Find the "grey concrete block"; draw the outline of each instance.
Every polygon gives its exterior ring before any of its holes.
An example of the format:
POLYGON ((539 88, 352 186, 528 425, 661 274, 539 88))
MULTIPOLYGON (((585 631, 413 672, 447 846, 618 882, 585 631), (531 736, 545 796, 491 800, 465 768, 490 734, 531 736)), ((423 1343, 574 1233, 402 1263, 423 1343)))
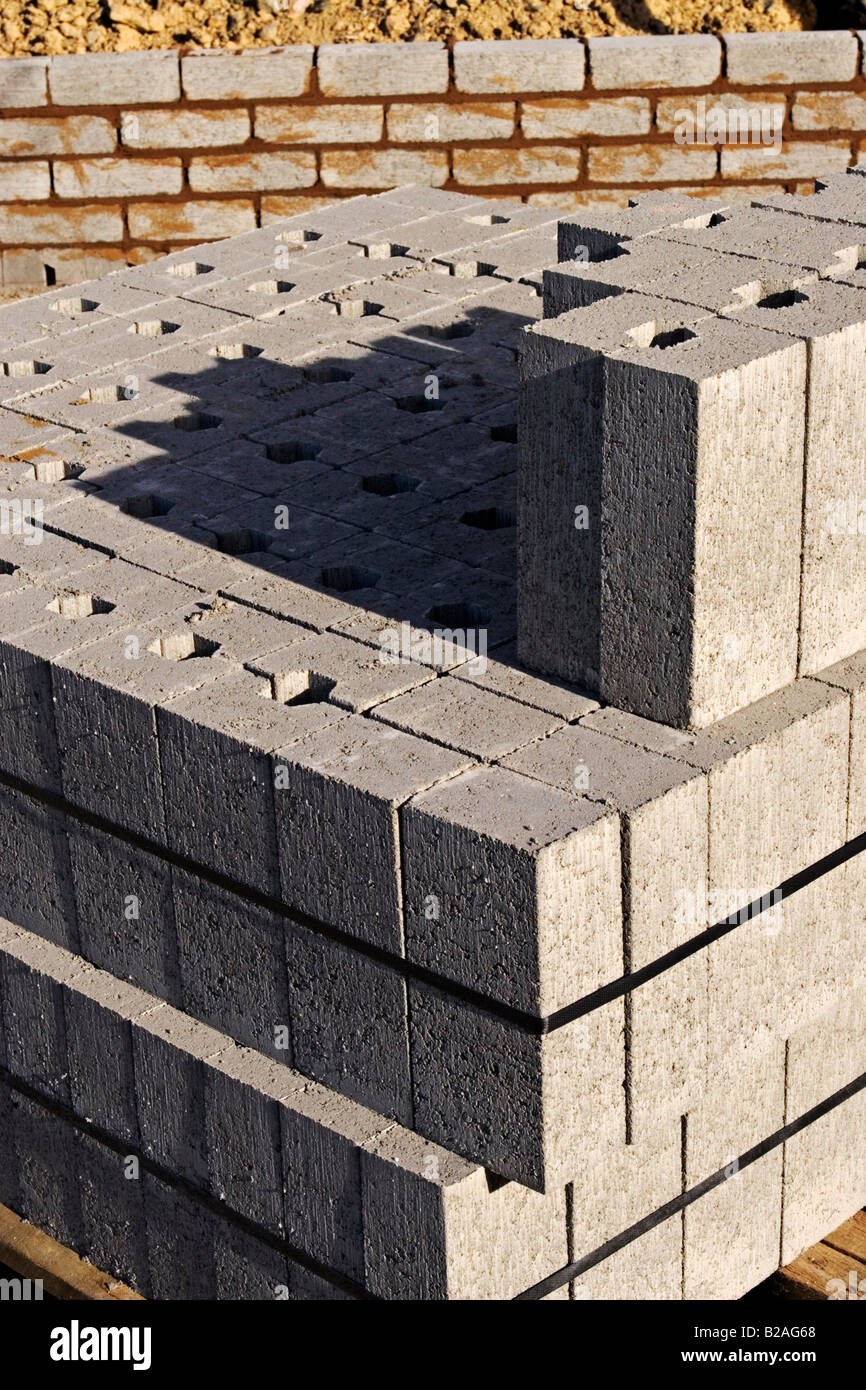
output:
POLYGON ((74 988, 64 990, 64 1009, 69 1065, 70 1100, 76 1114, 100 1127, 117 1139, 135 1144, 139 1137, 136 1107, 132 1043, 133 1025, 137 1018, 165 1007, 158 999, 101 971, 93 971, 76 979, 74 988))
POLYGON ((173 910, 171 868, 166 862, 99 831, 94 831, 67 819, 67 829, 80 954, 100 968, 131 982, 172 1004, 179 1005, 181 996, 173 910))
POLYGON ((847 813, 847 838, 851 839, 866 830, 866 723, 863 716, 866 711, 866 657, 861 653, 834 665, 820 674, 822 680, 848 693, 851 707, 848 804, 847 813))
POLYGON ((156 1300, 211 1301, 216 1297, 216 1286, 211 1215, 181 1189, 171 1187, 150 1173, 145 1173, 143 1179, 149 1271, 150 1297, 156 1300))
MULTIPOLYGON (((468 759, 429 742, 355 716, 274 754, 274 801, 280 862, 280 891, 285 902, 374 944, 398 951, 402 950, 402 889, 398 826, 399 807, 413 795, 467 768, 468 759)), ((370 667, 377 661, 369 649, 356 644, 370 667)))
POLYGON ((508 1299, 567 1263, 566 1198, 562 1189, 543 1196, 514 1183, 496 1184, 484 1171, 416 1135, 394 1128, 364 1146, 361 1159, 367 1286, 372 1293, 390 1300, 461 1300, 508 1299))
POLYGON ((401 811, 401 840, 405 893, 406 951, 409 959, 502 1002, 545 1015, 619 976, 623 967, 618 816, 595 802, 498 767, 467 772, 415 797, 401 811))
POLYGON ((273 803, 273 777, 270 755, 312 732, 337 722, 346 714, 326 704, 290 705, 275 698, 270 683, 240 668, 228 671, 219 679, 159 706, 157 713, 160 758, 166 809, 167 834, 173 847, 193 860, 255 888, 275 895, 280 891, 273 803))
POLYGON ((808 196, 788 193, 760 195, 753 200, 753 205, 790 213, 804 217, 862 226, 866 225, 866 188, 860 184, 858 179, 849 177, 847 170, 845 174, 829 175, 815 180, 815 192, 808 196))
POLYGON ((21 1196, 19 1184, 19 1163, 17 1143, 17 1121, 21 1098, 0 1081, 0 1204, 17 1212, 21 1211, 21 1196))
POLYGON ((5 867, 0 884, 0 914, 20 926, 64 947, 77 949, 77 919, 64 821, 60 813, 10 788, 2 787, 0 791, 0 851, 5 867))
POLYGON ((455 681, 447 675, 376 707, 374 718, 425 738, 434 738, 445 745, 474 758, 494 760, 548 735, 561 725, 561 719, 547 712, 535 709, 479 687, 455 681))
POLYGON ((491 1014, 426 985, 409 984, 410 1023, 416 1131, 457 1152, 470 1156, 494 1173, 538 1191, 554 1192, 582 1168, 587 1152, 595 1153, 600 1136, 621 1144, 625 1138, 625 1107, 622 1083, 625 1041, 622 1000, 617 1000, 543 1037, 534 1036, 491 1014))
POLYGON ((214 1258, 216 1298, 222 1301, 282 1301, 293 1297, 293 1279, 286 1257, 275 1249, 228 1222, 224 1222, 214 1230, 214 1258))
POLYGON ((579 1301, 679 1301, 682 1297, 682 1267, 683 1215, 678 1213, 640 1235, 625 1246, 576 1277, 571 1286, 571 1299, 579 1301))
POLYGON ((75 1248, 81 1245, 83 1237, 82 1211, 77 1172, 79 1164, 80 1138, 76 1130, 29 1098, 17 1094, 12 1099, 12 1113, 19 1163, 19 1215, 61 1244, 75 1248))
POLYGON ((29 932, 23 932, 5 942, 0 960, 0 1010, 3 1020, 4 1044, 4 1064, 12 1075, 59 1101, 68 1102, 70 1097, 69 1062, 64 1004, 64 984, 87 976, 88 968, 81 959, 29 932))
POLYGON ((173 870, 174 912, 184 1011, 249 1046, 289 1064, 291 1060, 291 1033, 285 969, 284 920, 197 877, 194 873, 177 868, 173 870))
POLYGON ((492 657, 466 661, 452 670, 456 678, 561 717, 570 723, 598 708, 598 701, 566 683, 555 680, 543 679, 524 669, 517 657, 516 643, 511 642, 497 647, 492 657))
POLYGON ((752 257, 817 271, 823 276, 836 274, 850 264, 851 229, 840 225, 820 222, 810 226, 809 235, 804 235, 804 229, 783 213, 760 207, 735 207, 714 217, 703 228, 675 227, 664 232, 665 239, 678 244, 752 257))
POLYGON ((77 1251, 97 1268, 146 1296, 149 1290, 149 1270, 144 1201, 144 1180, 137 1156, 123 1155, 101 1144, 86 1133, 78 1134, 75 1177, 79 1184, 82 1224, 82 1243, 77 1251))
POLYGON ((283 1233, 284 1213, 279 1107, 278 1101, 302 1084, 301 1078, 287 1068, 244 1048, 233 1048, 207 1059, 205 1066, 205 1118, 210 1187, 231 1210, 254 1221, 277 1236, 283 1233))
POLYGON ((566 217, 561 217, 558 222, 558 261, 578 260, 599 261, 615 255, 618 247, 625 243, 662 233, 668 228, 699 219, 707 221, 726 208, 726 202, 714 199, 702 200, 699 206, 689 197, 671 190, 654 190, 629 198, 626 208, 588 210, 566 217))

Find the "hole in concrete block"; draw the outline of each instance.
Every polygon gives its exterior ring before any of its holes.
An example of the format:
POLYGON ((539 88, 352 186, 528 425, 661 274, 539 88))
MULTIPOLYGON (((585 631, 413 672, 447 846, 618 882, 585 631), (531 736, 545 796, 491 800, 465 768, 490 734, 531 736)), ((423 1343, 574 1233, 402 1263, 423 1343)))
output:
POLYGON ((351 381, 353 376, 352 372, 344 369, 326 364, 317 364, 302 368, 302 374, 305 380, 314 384, 331 384, 351 381))
POLYGON ((497 1191, 512 1181, 494 1173, 489 1170, 485 1170, 488 1191, 493 1192, 497 1191))
POLYGON ((336 566, 324 568, 320 574, 320 581, 325 587, 341 592, 374 587, 378 582, 380 576, 377 572, 357 566, 336 566))
POLYGON ((173 509, 174 501, 149 494, 132 495, 122 500, 119 505, 122 512, 141 519, 166 515, 173 509))
MULTIPOLYGON (((589 261, 594 264, 611 261, 629 254, 628 249, 620 244, 612 244, 598 250, 597 254, 589 257, 589 261)), ((581 263, 582 257, 574 257, 581 263)))
POLYGON ((288 293, 294 288, 294 284, 290 282, 279 280, 270 280, 255 283, 247 287, 249 292, 258 294, 269 295, 276 295, 288 293))
POLYGON ((207 412, 191 411, 173 418, 172 424, 175 428, 188 432, 213 429, 219 426, 222 418, 207 412))
POLYGON ((212 657, 219 649, 219 644, 200 635, 189 628, 181 632, 159 637, 147 647, 147 651, 168 660, 180 661, 196 657, 212 657))
POLYGON ((41 457, 33 457, 31 461, 36 481, 49 484, 77 477, 84 471, 83 466, 71 463, 55 454, 46 453, 41 457))
POLYGON ((766 295, 757 301, 756 307, 767 309, 779 309, 791 307, 798 303, 808 302, 808 296, 795 289, 787 289, 766 295))
POLYGON ((376 243, 360 243, 364 257, 371 259, 387 259, 405 256, 408 250, 407 246, 389 242, 378 242, 376 243))
POLYGON ((261 347, 243 343, 234 343, 232 344, 221 344, 211 349, 210 354, 222 360, 231 361, 250 358, 258 358, 265 350, 261 347))
POLYGON ((517 444, 517 423, 509 423, 509 424, 493 426, 490 430, 490 438, 495 441, 517 444))
POLYGON ((510 217, 494 213, 489 214, 481 214, 470 216, 464 219, 467 222, 479 226, 483 226, 502 225, 510 222, 510 217))
POLYGON ((708 214, 703 214, 676 224, 679 228, 700 230, 707 229, 714 229, 729 220, 729 215, 719 212, 708 214))
POLYGON ((175 264, 169 267, 167 273, 180 278, 190 278, 201 275, 212 273, 213 267, 204 263, 193 261, 189 261, 175 264))
POLYGON ((84 298, 66 298, 55 302, 51 307, 54 311, 68 315, 74 315, 82 313, 89 313, 97 310, 99 306, 98 302, 84 298))
POLYGON ((114 611, 115 605, 86 592, 78 591, 70 591, 59 595, 46 605, 48 610, 70 619, 77 619, 98 614, 106 614, 114 611))
POLYGON ((361 490, 382 497, 389 497, 401 494, 411 493, 417 489, 420 484, 420 480, 411 476, 394 473, 383 473, 362 477, 360 484, 361 490))
POLYGON ((321 301, 332 306, 337 314, 344 317, 355 318, 379 315, 383 305, 364 299, 338 299, 329 295, 324 295, 321 301))
POLYGON ((322 234, 317 232, 304 229, 292 229, 276 235, 276 241, 282 243, 292 246, 297 246, 302 247, 308 243, 321 239, 322 234))
POLYGON ((672 321, 651 321, 630 330, 628 334, 635 346, 642 349, 653 348, 664 350, 696 338, 697 334, 691 330, 672 321))
POLYGON ((44 283, 49 287, 53 287, 57 282, 56 267, 47 263, 43 265, 44 275, 44 283))
POLYGON ((441 265, 437 267, 445 273, 457 278, 475 278, 496 276, 496 266, 492 263, 470 260, 453 261, 448 265, 441 265))
POLYGON ((276 702, 291 706, 297 706, 326 702, 337 684, 335 680, 307 670, 274 673, 270 677, 270 687, 264 689, 263 694, 276 702))
POLYGON ((171 322, 158 319, 133 322, 127 331, 147 337, 153 338, 171 334, 179 330, 180 325, 171 322))
POLYGON ((242 527, 229 531, 216 533, 215 540, 216 548, 226 554, 237 555, 266 551, 270 543, 270 538, 266 533, 242 527))
POLYGON ((9 562, 0 560, 0 575, 11 575, 18 572, 19 567, 9 562))
POLYGON ((444 409, 444 402, 437 398, 428 398, 423 395, 408 395, 394 398, 395 405, 400 410, 415 414, 436 412, 444 409))
POLYGON ((494 507, 487 508, 464 512, 460 519, 462 524, 487 531, 491 531, 516 527, 517 519, 514 513, 504 508, 494 507))
POLYGON ((111 404, 124 400, 133 399, 138 393, 132 388, 112 384, 90 388, 83 393, 79 398, 71 403, 76 406, 90 404, 111 404))
POLYGON ((303 439, 289 439, 276 442, 265 447, 265 457, 280 464, 289 465, 300 462, 315 460, 322 451, 322 446, 303 439))
POLYGON ((2 362, 3 374, 11 378, 24 377, 48 373, 52 368, 52 364, 38 360, 29 359, 25 360, 2 362))
POLYGON ((474 325, 465 321, 452 323, 425 325, 416 330, 418 336, 429 338, 438 341, 451 341, 466 338, 474 333, 475 329, 474 325))
POLYGON ((434 605, 426 614, 427 619, 433 622, 440 623, 451 629, 461 629, 486 625, 490 620, 490 611, 479 605, 465 601, 453 602, 434 605))

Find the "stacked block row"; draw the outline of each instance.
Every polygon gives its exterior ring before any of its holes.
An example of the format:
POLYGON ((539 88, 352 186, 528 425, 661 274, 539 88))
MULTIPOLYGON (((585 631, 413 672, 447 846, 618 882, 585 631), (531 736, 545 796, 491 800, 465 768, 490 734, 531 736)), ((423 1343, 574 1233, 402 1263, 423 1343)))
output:
MULTIPOLYGON (((406 189, 184 254, 6 311, 0 618, 2 760, 4 1069, 18 1208, 35 1221, 39 1210, 28 1162, 111 1165, 118 1146, 141 1161, 148 1181, 118 1187, 138 1254, 122 1274, 158 1298, 188 1289, 168 1236, 179 1205, 210 1211, 207 1297, 247 1287, 237 1229, 293 1265, 297 1298, 313 1276, 344 1292, 390 1298, 561 1296, 575 1278, 631 1296, 664 1246, 663 1297, 723 1297, 772 1271, 781 1249, 783 1131, 823 1103, 841 1114, 864 1070, 843 1024, 863 985, 863 655, 800 677, 698 732, 679 731, 522 668, 515 659, 515 347, 541 313, 542 271, 558 253, 556 220, 542 210, 406 189), (313 1202, 317 1144, 351 1147, 351 1218, 338 1255, 308 1223, 339 1201, 313 1202), (786 1074, 798 1038, 815 1036, 837 1063, 809 1085, 786 1074), (743 1167, 742 1188, 700 1185, 763 1142, 768 1153, 743 1167), (302 1113, 318 1137, 289 1163, 286 1114, 302 1113), (48 991, 62 1020, 38 1057, 35 1018, 48 991), (719 1102, 757 1089, 775 1099, 736 1111, 719 1102), (144 1059, 157 1033, 164 1072, 144 1059), (250 1194, 248 1173, 271 1174, 250 1194)), ((106 1251, 95 1202, 42 1218, 78 1248, 106 1251)), ((857 1178, 830 1182, 825 1203, 847 1203, 857 1178)), ((789 1221, 817 1199, 806 1175, 789 1221)))
POLYGON ((813 32, 474 42, 301 45, 271 49, 180 53, 171 50, 4 59, 0 65, 0 250, 5 284, 65 283, 207 238, 236 236, 281 217, 351 195, 413 182, 491 196, 504 192, 542 206, 622 205, 629 193, 660 185, 711 196, 723 186, 731 197, 796 188, 859 160, 866 133, 862 32, 813 32))

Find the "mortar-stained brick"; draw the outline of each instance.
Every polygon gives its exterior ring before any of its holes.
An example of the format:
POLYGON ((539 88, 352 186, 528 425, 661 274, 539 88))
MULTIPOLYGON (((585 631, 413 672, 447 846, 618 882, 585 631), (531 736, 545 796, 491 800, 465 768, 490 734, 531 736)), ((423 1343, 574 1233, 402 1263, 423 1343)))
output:
POLYGON ((726 67, 728 82, 735 83, 843 82, 852 79, 857 71, 858 47, 856 38, 849 31, 804 31, 785 33, 727 33, 724 37, 727 58, 726 67))
POLYGON ((485 92, 496 93, 534 91, 576 91, 583 88, 585 75, 585 51, 583 43, 578 39, 508 40, 497 39, 484 41, 460 41, 454 45, 455 85, 459 92, 485 92))
POLYGON ((726 132, 735 137, 740 125, 748 120, 747 131, 756 129, 759 136, 764 129, 771 135, 773 131, 781 129, 786 114, 786 97, 781 92, 761 92, 663 96, 657 101, 655 124, 660 132, 677 134, 680 130, 688 143, 692 144, 701 124, 710 142, 723 143, 726 132), (746 115, 728 115, 742 112, 746 115))
POLYGON ((48 59, 44 57, 30 57, 3 61, 0 65, 0 110, 16 107, 35 107, 47 104, 47 73, 48 59))
POLYGON ((184 184, 180 158, 154 159, 135 159, 120 157, 105 157, 92 159, 57 161, 54 165, 54 189, 60 198, 95 198, 113 196, 141 196, 180 193, 184 184))
POLYGON ((321 180, 326 187, 367 188, 388 188, 404 184, 419 183, 440 186, 448 179, 448 157, 443 151, 418 151, 386 150, 366 152, 354 151, 325 151, 321 157, 321 180))
POLYGON ((204 241, 237 235, 254 229, 256 224, 254 203, 248 199, 203 200, 180 203, 144 203, 131 205, 128 211, 129 230, 133 237, 160 241, 171 240, 204 241))
POLYGON ((778 179, 815 177, 845 169, 850 161, 850 145, 848 141, 837 140, 824 142, 784 142, 778 155, 771 147, 747 146, 722 148, 720 166, 724 178, 773 178, 778 179))
POLYGON ((50 169, 47 161, 15 161, 0 163, 0 200, 28 200, 49 198, 51 191, 50 169))
POLYGON ((791 113, 792 125, 799 130, 859 130, 866 129, 866 96, 855 92, 801 92, 796 93, 791 113))
POLYGON ((49 67, 49 86, 52 102, 57 105, 98 105, 147 103, 157 101, 177 101, 180 97, 180 74, 178 53, 173 50, 150 50, 144 52, 61 55, 52 57, 49 67))
POLYGON ((387 136, 389 140, 401 142, 430 142, 491 139, 509 139, 513 133, 515 125, 515 104, 511 102, 486 102, 472 103, 455 103, 415 104, 399 103, 390 106, 387 118, 387 136))
POLYGON ((124 111, 121 120, 121 138, 124 145, 131 149, 162 148, 191 148, 209 146, 222 146, 245 143, 252 130, 247 112, 230 108, 200 110, 156 109, 137 112, 124 111))
POLYGON ((85 116, 63 117, 21 117, 0 121, 0 147, 7 156, 46 155, 98 154, 114 151, 117 146, 117 137, 113 124, 103 117, 85 116))
POLYGON ((123 240, 123 219, 120 207, 107 205, 94 208, 47 207, 38 205, 21 204, 0 208, 0 240, 19 245, 75 244, 81 242, 117 242, 123 240))
POLYGON ((317 195, 303 196, 264 195, 261 200, 260 219, 263 227, 277 220, 281 220, 287 217, 311 213, 318 209, 333 205, 340 198, 322 197, 317 195))
POLYGON ((447 49, 442 42, 417 42, 409 44, 356 43, 319 45, 317 55, 319 90, 327 96, 397 95, 447 91, 449 78, 447 49))
POLYGON ((588 152, 588 176, 593 182, 619 182, 668 181, 679 179, 711 178, 716 174, 717 158, 715 150, 646 144, 628 146, 592 147, 588 152))
POLYGON ((589 65, 592 85, 598 89, 633 89, 663 87, 699 87, 708 85, 720 77, 722 49, 718 39, 709 35, 674 35, 670 36, 614 36, 589 39, 589 65))
POLYGON ((612 136, 649 133, 651 123, 651 110, 649 101, 645 98, 624 96, 611 100, 575 100, 568 97, 522 102, 520 126, 526 138, 558 139, 576 137, 584 134, 607 135, 612 136))
POLYGON ((453 171, 455 180, 466 185, 490 185, 541 182, 568 183, 580 176, 581 152, 577 147, 551 145, 522 148, 455 150, 453 156, 453 171))
POLYGON ((204 50, 184 56, 181 61, 181 73, 184 95, 191 100, 247 100, 261 98, 295 97, 304 94, 309 88, 314 52, 312 45, 299 44, 279 47, 241 51, 204 50))
POLYGON ((192 158, 189 168, 189 183, 193 192, 246 191, 307 187, 315 183, 317 178, 316 156, 312 151, 214 155, 192 158))
POLYGON ((313 144, 348 143, 352 144, 381 140, 383 128, 383 108, 381 104, 362 105, 356 104, 330 104, 316 107, 302 106, 262 106, 255 109, 254 130, 255 137, 268 142, 313 144))

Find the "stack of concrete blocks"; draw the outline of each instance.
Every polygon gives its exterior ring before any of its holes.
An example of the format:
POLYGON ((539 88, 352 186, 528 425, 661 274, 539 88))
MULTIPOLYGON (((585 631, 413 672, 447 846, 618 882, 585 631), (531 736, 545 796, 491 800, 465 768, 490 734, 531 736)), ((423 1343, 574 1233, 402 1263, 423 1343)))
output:
MULTIPOLYGON (((828 488, 855 488, 859 310, 854 224, 802 202, 739 213, 658 194, 591 226, 546 210, 407 188, 352 202, 3 310, 0 391, 0 854, 0 1201, 155 1299, 715 1299, 739 1296, 865 1200, 866 877, 857 850, 866 826, 866 663, 858 620, 864 568, 854 545, 840 558, 818 529, 828 488), (736 236, 741 217, 757 253, 700 240, 736 236)), ((853 177, 836 181, 842 202, 861 192, 853 177)))

